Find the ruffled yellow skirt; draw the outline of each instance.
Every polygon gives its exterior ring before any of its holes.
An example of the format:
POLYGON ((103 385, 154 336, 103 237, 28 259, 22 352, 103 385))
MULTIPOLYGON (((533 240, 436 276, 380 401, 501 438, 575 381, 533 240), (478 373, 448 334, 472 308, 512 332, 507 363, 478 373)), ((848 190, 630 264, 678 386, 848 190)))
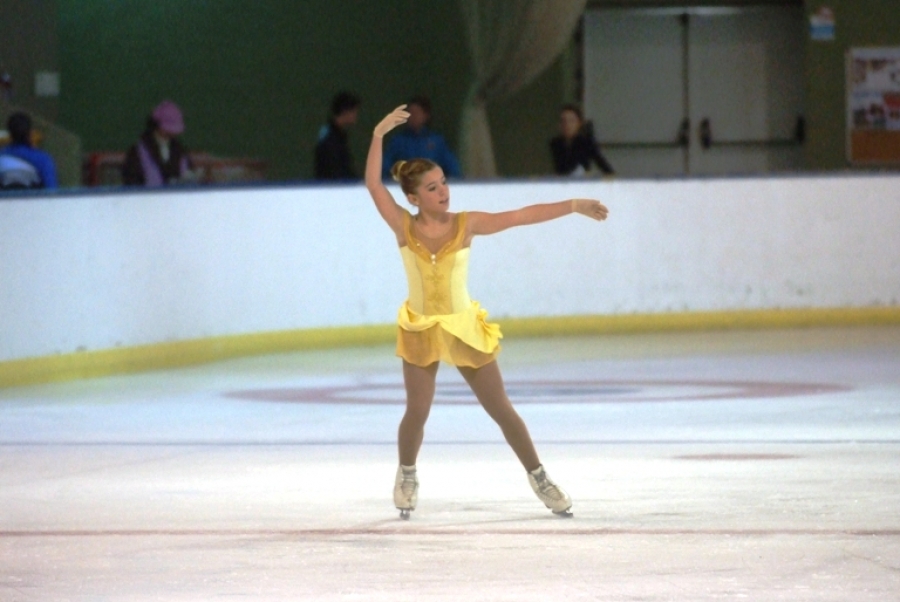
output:
POLYGON ((501 348, 499 342, 502 337, 499 326, 486 320, 488 313, 474 300, 468 310, 456 314, 440 315, 420 315, 413 312, 406 303, 401 306, 398 317, 399 328, 396 354, 411 364, 423 367, 441 361, 456 366, 479 368, 489 363, 495 359, 501 348))

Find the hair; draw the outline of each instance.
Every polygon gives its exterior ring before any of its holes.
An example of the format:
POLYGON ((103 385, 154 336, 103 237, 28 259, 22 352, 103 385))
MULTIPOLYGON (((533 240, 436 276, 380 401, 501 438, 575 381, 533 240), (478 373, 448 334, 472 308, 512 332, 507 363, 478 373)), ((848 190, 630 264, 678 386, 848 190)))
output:
POLYGON ((14 143, 29 146, 31 146, 31 140, 32 120, 26 113, 16 112, 9 117, 7 123, 7 129, 11 138, 14 143))
POLYGON ((331 103, 331 113, 333 117, 335 117, 347 111, 350 111, 359 107, 361 103, 361 101, 359 97, 351 92, 343 91, 334 96, 331 103))
POLYGON ((421 182, 421 179, 424 174, 438 167, 437 164, 427 159, 419 158, 408 160, 401 160, 396 162, 392 167, 390 172, 393 179, 400 183, 402 191, 407 195, 414 194, 421 182))
POLYGON ((560 113, 567 111, 573 112, 578 117, 579 121, 584 121, 583 114, 581 108, 576 104, 572 103, 568 103, 563 105, 560 109, 560 113))

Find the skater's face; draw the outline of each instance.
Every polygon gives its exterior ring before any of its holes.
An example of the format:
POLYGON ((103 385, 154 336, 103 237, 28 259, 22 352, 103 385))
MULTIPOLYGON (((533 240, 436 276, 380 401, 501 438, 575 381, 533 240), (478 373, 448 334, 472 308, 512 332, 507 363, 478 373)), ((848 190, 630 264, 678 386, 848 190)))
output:
POLYGON ((446 178, 441 167, 435 167, 422 175, 419 185, 413 194, 409 195, 410 202, 421 210, 432 213, 448 211, 449 207, 449 189, 446 178))

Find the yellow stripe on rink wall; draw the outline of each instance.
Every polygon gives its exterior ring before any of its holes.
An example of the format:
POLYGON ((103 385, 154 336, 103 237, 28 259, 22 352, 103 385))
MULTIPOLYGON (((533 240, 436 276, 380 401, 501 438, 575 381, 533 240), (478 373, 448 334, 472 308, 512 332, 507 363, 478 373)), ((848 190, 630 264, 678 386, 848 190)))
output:
POLYGON ((396 325, 378 325, 374 326, 342 327, 234 335, 93 351, 88 351, 0 362, 0 388, 182 367, 241 357, 307 350, 380 344, 392 340, 396 335, 396 325))
MULTIPOLYGON (((298 330, 227 336, 94 351, 89 351, 0 362, 0 388, 37 384, 181 367, 241 357, 317 349, 385 344, 393 342, 397 333, 395 324, 298 330)), ((505 337, 548 336, 742 329, 769 329, 810 327, 900 325, 900 306, 865 308, 801 309, 613 315, 603 316, 575 316, 498 319, 505 337)))
POLYGON ((791 309, 639 314, 629 314, 512 319, 499 319, 504 336, 539 336, 562 335, 630 333, 743 329, 763 329, 796 328, 823 326, 855 326, 900 325, 900 306, 886 307, 854 308, 791 309))

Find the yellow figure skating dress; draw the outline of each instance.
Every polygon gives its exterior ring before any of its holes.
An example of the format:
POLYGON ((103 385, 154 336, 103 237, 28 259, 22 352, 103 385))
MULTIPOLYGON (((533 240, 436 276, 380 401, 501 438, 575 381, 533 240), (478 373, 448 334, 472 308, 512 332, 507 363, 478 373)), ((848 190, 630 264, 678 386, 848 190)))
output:
POLYGON ((455 235, 434 255, 417 237, 413 228, 413 219, 409 212, 404 211, 403 221, 407 244, 400 249, 409 285, 409 297, 400 309, 398 318, 399 328, 397 347, 397 355, 412 364, 424 367, 440 360, 453 365, 478 368, 494 360, 500 349, 499 340, 502 336, 498 325, 486 321, 487 313, 477 302, 470 299, 467 289, 469 247, 463 248, 467 215, 464 211, 454 216, 455 235))

